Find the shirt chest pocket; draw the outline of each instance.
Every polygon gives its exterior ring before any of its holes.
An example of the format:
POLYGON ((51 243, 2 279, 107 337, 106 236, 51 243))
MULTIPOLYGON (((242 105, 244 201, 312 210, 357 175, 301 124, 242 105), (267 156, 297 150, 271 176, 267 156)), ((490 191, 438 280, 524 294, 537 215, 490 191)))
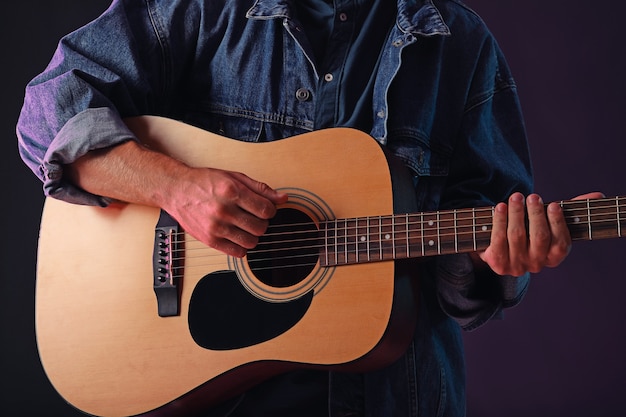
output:
POLYGON ((195 112, 186 114, 185 122, 196 126, 221 136, 248 142, 258 142, 263 134, 263 122, 254 118, 242 116, 238 116, 213 112, 195 112))
POLYGON ((449 167, 451 152, 444 148, 440 149, 432 144, 430 140, 412 131, 402 131, 390 132, 387 148, 411 170, 419 208, 423 210, 433 210, 438 208, 442 191, 449 173, 449 167))
POLYGON ((309 131, 308 126, 304 123, 284 123, 283 118, 291 122, 294 118, 289 118, 279 117, 273 114, 266 114, 259 112, 240 110, 242 109, 227 109, 223 111, 192 112, 186 115, 186 122, 222 136, 248 142, 255 142, 272 141, 294 136, 305 133, 309 131))
POLYGON ((436 149, 428 138, 424 138, 418 134, 407 131, 401 131, 399 132, 391 132, 387 147, 411 169, 417 176, 447 176, 449 172, 449 163, 451 151, 443 149, 436 149))

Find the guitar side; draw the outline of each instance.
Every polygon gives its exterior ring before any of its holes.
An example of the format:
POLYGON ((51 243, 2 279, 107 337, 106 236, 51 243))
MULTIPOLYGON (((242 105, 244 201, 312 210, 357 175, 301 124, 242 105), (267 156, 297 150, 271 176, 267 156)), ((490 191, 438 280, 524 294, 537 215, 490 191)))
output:
MULTIPOLYGON (((129 204, 114 204, 107 208, 78 206, 47 198, 42 218, 39 246, 36 297, 36 326, 38 347, 44 369, 57 391, 72 405, 89 414, 101 416, 162 415, 187 415, 196 407, 222 400, 251 384, 282 371, 302 367, 335 367, 350 370, 379 366, 400 354, 411 332, 397 332, 395 326, 405 319, 397 312, 396 269, 393 261, 335 267, 316 289, 307 313, 285 332, 269 340, 236 349, 214 350, 199 346, 190 333, 188 321, 192 296, 200 281, 210 279, 213 272, 231 270, 237 261, 205 247, 212 261, 207 267, 201 259, 186 255, 182 282, 180 316, 159 318, 152 283, 152 252, 159 209, 129 204)), ((369 136, 346 128, 321 131, 271 143, 253 144, 226 139, 169 119, 142 117, 127 121, 130 127, 146 145, 197 167, 208 166, 238 171, 291 193, 287 206, 316 212, 305 205, 312 195, 328 209, 328 215, 339 218, 393 213, 393 196, 388 164, 379 146, 369 136)))

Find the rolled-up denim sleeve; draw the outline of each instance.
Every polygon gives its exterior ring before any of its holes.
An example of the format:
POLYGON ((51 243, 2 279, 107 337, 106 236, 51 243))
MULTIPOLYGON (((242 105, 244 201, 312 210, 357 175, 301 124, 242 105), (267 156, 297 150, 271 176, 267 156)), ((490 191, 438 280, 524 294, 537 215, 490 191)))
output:
POLYGON ((464 330, 474 330, 492 318, 500 318, 504 308, 512 307, 520 302, 527 290, 530 279, 529 273, 519 277, 497 275, 487 268, 476 270, 469 255, 465 254, 452 255, 439 257, 436 262, 437 284, 437 291, 439 295, 439 303, 443 311, 449 316, 455 319, 464 330))
POLYGON ((37 154, 36 143, 27 137, 18 133, 20 150, 26 163, 42 181, 45 195, 73 203, 80 204, 105 206, 109 204, 110 199, 89 193, 66 181, 63 171, 65 165, 72 163, 90 151, 114 146, 128 140, 137 140, 115 111, 109 108, 94 108, 85 110, 70 119, 63 127, 48 146, 42 159, 37 159, 32 156, 37 154))

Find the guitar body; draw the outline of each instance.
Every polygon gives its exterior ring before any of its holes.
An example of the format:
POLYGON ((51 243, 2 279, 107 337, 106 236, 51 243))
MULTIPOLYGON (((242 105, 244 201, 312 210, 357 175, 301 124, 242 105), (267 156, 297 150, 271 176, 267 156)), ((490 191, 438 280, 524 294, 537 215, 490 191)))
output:
MULTIPOLYGON (((107 208, 74 205, 48 198, 45 203, 40 232, 36 294, 36 332, 41 361, 52 384, 68 403, 85 412, 96 416, 169 415, 182 416, 221 401, 274 374, 300 368, 333 369, 359 371, 385 366, 402 354, 411 337, 416 313, 411 286, 395 261, 324 267, 317 263, 288 282, 275 288, 248 266, 247 259, 238 260, 219 253, 186 236, 180 288, 180 314, 170 317, 159 317, 153 283, 153 256, 156 226, 161 210, 132 204, 114 204, 107 208)), ((315 132, 271 143, 245 143, 221 137, 175 121, 153 117, 143 117, 127 120, 130 127, 147 146, 195 166, 237 170, 290 194, 289 201, 279 210, 297 211, 316 223, 329 219, 391 214, 400 204, 394 178, 393 186, 388 161, 379 145, 367 135, 347 128, 315 132)))

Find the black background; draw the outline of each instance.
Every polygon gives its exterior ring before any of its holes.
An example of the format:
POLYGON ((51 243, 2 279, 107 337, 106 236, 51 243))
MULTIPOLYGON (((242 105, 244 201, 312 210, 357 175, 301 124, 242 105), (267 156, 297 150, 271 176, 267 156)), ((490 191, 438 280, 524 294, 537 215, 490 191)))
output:
MULTIPOLYGON (((626 415, 626 378, 624 306, 626 255, 626 239, 576 243, 570 257, 558 268, 538 273, 523 304, 507 313, 506 318, 465 335, 468 366, 468 417, 565 416, 588 416, 605 417, 626 415)), ((468 4, 480 13, 499 40, 516 77, 525 114, 536 171, 536 188, 546 201, 564 199, 583 192, 600 190, 609 195, 626 195, 623 154, 626 82, 626 49, 622 27, 625 6, 620 2, 576 2, 561 0, 468 0, 468 4)), ((26 83, 46 66, 60 37, 90 20, 106 9, 109 0, 26 0, 9 4, 0 16, 0 33, 3 39, 0 144, 2 148, 2 232, 0 256, 0 325, 2 349, 0 356, 0 413, 4 416, 72 417, 82 415, 64 403, 47 382, 37 356, 34 329, 34 291, 36 248, 39 218, 43 200, 40 183, 19 161, 14 130, 26 83)))

